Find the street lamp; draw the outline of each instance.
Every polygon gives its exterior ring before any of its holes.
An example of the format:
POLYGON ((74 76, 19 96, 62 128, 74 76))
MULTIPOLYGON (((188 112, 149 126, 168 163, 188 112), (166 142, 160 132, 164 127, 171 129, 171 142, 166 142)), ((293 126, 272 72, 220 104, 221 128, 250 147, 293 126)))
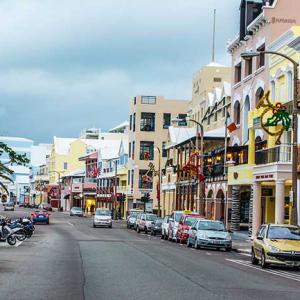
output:
POLYGON ((155 151, 157 151, 159 156, 158 165, 158 181, 157 194, 158 210, 158 216, 161 217, 161 205, 160 200, 161 184, 161 151, 159 147, 157 145, 155 148, 155 151))
MULTIPOLYGON (((196 130, 196 149, 199 150, 199 140, 198 135, 199 137, 199 127, 200 129, 200 171, 202 175, 203 173, 203 164, 204 144, 204 130, 202 122, 203 121, 199 122, 195 120, 190 118, 190 116, 186 116, 186 118, 185 119, 181 119, 177 118, 171 120, 174 122, 177 122, 186 121, 195 123, 197 125, 196 130)), ((203 210, 200 211, 200 203, 203 202, 203 191, 202 182, 199 182, 200 191, 199 192, 199 205, 198 210, 201 214, 205 214, 203 210)))
POLYGON ((298 131, 298 120, 297 122, 298 114, 297 90, 298 70, 299 64, 294 60, 288 56, 279 52, 269 51, 251 51, 247 52, 241 53, 241 57, 246 60, 248 60, 254 57, 260 56, 262 54, 268 54, 280 56, 290 61, 293 65, 293 78, 294 82, 293 95, 293 145, 292 168, 292 190, 293 198, 292 209, 291 222, 293 225, 297 225, 297 176, 298 154, 298 147, 297 143, 298 131))

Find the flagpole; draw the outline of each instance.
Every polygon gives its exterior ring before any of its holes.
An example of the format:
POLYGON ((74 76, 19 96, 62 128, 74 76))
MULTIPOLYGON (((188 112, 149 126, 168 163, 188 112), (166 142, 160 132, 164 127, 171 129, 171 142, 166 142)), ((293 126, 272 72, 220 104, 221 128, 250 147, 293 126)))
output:
MULTIPOLYGON (((225 134, 224 149, 224 174, 223 172, 224 177, 224 179, 227 174, 226 170, 227 154, 227 147, 228 141, 227 143, 228 133, 228 129, 227 131, 229 113, 228 112, 226 107, 225 127, 225 134)), ((225 206, 224 218, 225 218, 224 222, 226 229, 228 226, 228 188, 226 188, 225 191, 225 203, 224 208, 225 206)))

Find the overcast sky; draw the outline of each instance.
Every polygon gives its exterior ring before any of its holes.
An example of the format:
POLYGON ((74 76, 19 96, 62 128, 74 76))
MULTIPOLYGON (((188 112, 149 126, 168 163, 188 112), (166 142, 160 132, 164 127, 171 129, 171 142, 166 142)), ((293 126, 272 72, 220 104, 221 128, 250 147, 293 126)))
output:
POLYGON ((229 64, 230 59, 226 51, 226 42, 238 32, 238 16, 240 0, 57 0, 0 0, 0 134, 32 138, 37 142, 50 142, 53 136, 76 137, 83 128, 98 127, 105 131, 128 118, 129 100, 136 94, 162 95, 168 98, 187 99, 191 97, 191 82, 193 74, 203 65, 211 61, 211 43, 213 8, 217 8, 217 21, 216 62, 229 64))

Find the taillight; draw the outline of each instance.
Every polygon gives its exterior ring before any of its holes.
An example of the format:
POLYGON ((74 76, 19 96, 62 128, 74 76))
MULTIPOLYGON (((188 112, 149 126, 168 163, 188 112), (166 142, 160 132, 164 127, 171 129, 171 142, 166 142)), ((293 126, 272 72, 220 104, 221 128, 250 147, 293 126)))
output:
POLYGON ((33 214, 33 217, 36 218, 38 216, 35 214, 33 214))
POLYGON ((47 219, 49 216, 49 214, 46 214, 47 219))

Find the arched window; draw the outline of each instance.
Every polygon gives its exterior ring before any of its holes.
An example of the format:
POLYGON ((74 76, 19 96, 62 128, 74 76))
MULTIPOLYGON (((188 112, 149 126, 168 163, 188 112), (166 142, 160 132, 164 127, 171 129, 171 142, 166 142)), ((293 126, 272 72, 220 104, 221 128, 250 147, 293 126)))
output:
POLYGON ((255 106, 256 108, 259 101, 263 96, 264 95, 264 91, 261 87, 259 88, 258 88, 255 94, 255 106))
POLYGON ((248 141, 249 137, 249 133, 248 118, 248 114, 250 110, 250 100, 248 95, 247 95, 244 103, 243 112, 243 143, 246 143, 248 141))
POLYGON ((291 101, 293 98, 293 75, 291 71, 290 70, 287 74, 288 88, 288 101, 291 101))
POLYGON ((274 102, 276 94, 275 85, 275 81, 271 81, 271 98, 274 102))
POLYGON ((239 125, 240 123, 240 102, 238 101, 236 101, 234 105, 234 121, 236 125, 239 125))

